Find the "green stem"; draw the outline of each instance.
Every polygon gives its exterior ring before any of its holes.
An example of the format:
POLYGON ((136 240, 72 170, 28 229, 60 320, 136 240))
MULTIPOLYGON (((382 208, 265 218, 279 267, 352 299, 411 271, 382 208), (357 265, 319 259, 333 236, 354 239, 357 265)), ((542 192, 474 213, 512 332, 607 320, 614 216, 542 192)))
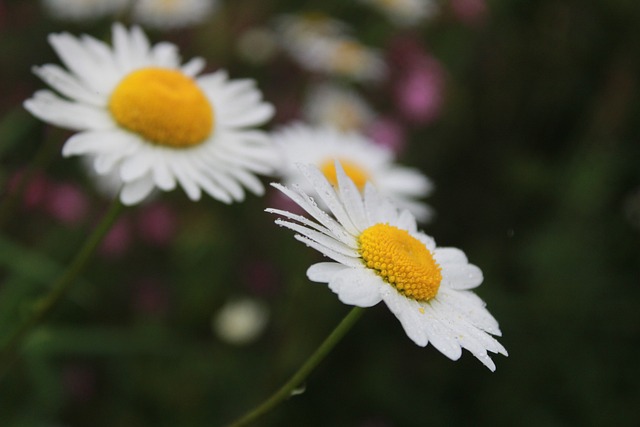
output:
POLYGON ((354 307, 333 331, 307 360, 297 372, 278 390, 261 404, 250 411, 240 418, 228 425, 228 427, 239 427, 248 425, 263 415, 271 410, 282 401, 291 396, 294 391, 334 347, 351 328, 360 317, 365 309, 358 307, 354 307))
POLYGON ((35 304, 30 314, 12 334, 0 352, 0 379, 4 376, 18 356, 23 341, 34 328, 41 323, 44 319, 56 306, 68 292, 78 276, 81 273, 97 247, 116 220, 124 207, 117 197, 109 210, 85 242, 83 246, 66 269, 53 284, 48 294, 35 304))

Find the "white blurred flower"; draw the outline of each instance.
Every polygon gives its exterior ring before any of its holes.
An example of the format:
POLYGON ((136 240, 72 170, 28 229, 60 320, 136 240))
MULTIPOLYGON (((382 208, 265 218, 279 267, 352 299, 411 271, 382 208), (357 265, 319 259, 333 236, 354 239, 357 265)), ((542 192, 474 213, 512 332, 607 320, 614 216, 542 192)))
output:
POLYGON ((58 19, 74 21, 81 21, 97 19, 107 16, 116 14, 124 9, 128 4, 129 0, 41 0, 41 2, 49 14, 58 19))
POLYGON ((256 339, 263 331, 266 326, 269 315, 267 307, 258 301, 253 299, 243 299, 239 300, 227 302, 214 317, 212 326, 217 335, 223 340, 232 344, 240 345, 249 343, 256 339))
POLYGON ((49 123, 78 132, 65 142, 63 156, 81 155, 93 158, 95 171, 101 175, 118 174, 124 183, 119 197, 124 204, 133 205, 143 200, 156 188, 167 191, 181 185, 191 200, 199 200, 203 192, 225 203, 244 200, 246 188, 259 196, 265 190, 255 174, 272 174, 280 160, 266 133, 255 129, 270 119, 274 112, 273 106, 262 100, 262 95, 252 80, 230 80, 224 70, 198 76, 206 64, 199 57, 182 65, 176 45, 161 43, 152 46, 139 26, 128 30, 117 24, 113 27, 114 48, 90 36, 74 37, 67 33, 49 35, 49 40, 68 70, 56 65, 48 64, 34 69, 35 73, 64 97, 49 90, 40 90, 24 103, 25 108, 35 116, 49 123))
POLYGON ((416 199, 429 195, 433 186, 430 180, 419 171, 415 169, 401 166, 394 161, 395 156, 392 151, 381 146, 359 133, 353 132, 342 132, 330 127, 313 127, 297 123, 282 128, 272 133, 274 143, 281 149, 284 160, 281 175, 285 184, 296 184, 306 191, 313 190, 303 178, 296 164, 311 164, 319 168, 329 181, 336 185, 335 161, 339 161, 346 172, 358 189, 363 190, 367 182, 373 184, 382 196, 392 199, 399 207, 409 210, 421 220, 427 221, 432 215, 432 209, 425 203, 416 199))
POLYGON ((282 15, 276 21, 276 30, 283 49, 304 68, 310 71, 350 78, 359 81, 376 81, 382 79, 386 73, 386 65, 381 55, 377 50, 367 47, 351 36, 349 28, 346 24, 321 14, 309 14, 305 15, 282 15))
POLYGON ((329 125, 337 128, 343 131, 362 130, 371 123, 375 118, 375 113, 365 100, 356 91, 336 84, 325 83, 314 86, 310 89, 303 105, 303 114, 306 121, 314 125, 329 125))
POLYGON ((277 50, 277 44, 273 31, 267 28, 261 27, 255 27, 243 32, 238 39, 236 47, 239 55, 248 62, 255 64, 261 64, 265 63, 273 57, 277 50))
POLYGON ((399 26, 413 26, 424 20, 429 18, 436 14, 438 10, 438 6, 436 0, 359 0, 361 3, 369 5, 377 9, 383 13, 395 24, 399 26))
POLYGON ((134 0, 132 15, 134 21, 146 27, 162 29, 172 29, 190 26, 198 24, 207 20, 218 6, 218 0, 134 0))

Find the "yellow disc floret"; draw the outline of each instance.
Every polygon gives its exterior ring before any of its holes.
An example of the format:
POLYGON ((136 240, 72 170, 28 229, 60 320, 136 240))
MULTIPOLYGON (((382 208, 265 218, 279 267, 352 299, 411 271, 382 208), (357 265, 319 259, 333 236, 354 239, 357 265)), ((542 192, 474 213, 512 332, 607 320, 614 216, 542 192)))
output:
MULTIPOLYGON (((356 164, 347 160, 338 160, 344 170, 345 174, 349 177, 360 190, 364 189, 366 183, 370 178, 368 172, 366 171, 356 164)), ((336 186, 338 185, 337 178, 337 174, 335 166, 335 159, 328 159, 320 165, 320 170, 330 183, 336 186)))
POLYGON ((441 268, 435 261, 431 253, 424 244, 404 230, 391 225, 379 223, 368 228, 359 235, 359 252, 367 267, 372 269, 388 283, 394 287, 406 297, 419 301, 428 301, 436 296, 442 279, 441 268))
POLYGON ((178 148, 185 148, 200 144, 211 134, 214 124, 214 113, 211 105, 204 93, 197 85, 194 80, 177 70, 150 67, 137 70, 125 76, 113 92, 109 101, 109 109, 113 117, 119 125, 142 136, 146 140, 156 144, 178 148))

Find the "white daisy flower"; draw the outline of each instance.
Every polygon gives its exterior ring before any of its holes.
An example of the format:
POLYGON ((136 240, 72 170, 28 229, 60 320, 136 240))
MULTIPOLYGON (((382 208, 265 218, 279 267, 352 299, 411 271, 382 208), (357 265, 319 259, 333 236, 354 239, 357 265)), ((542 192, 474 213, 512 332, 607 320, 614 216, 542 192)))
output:
POLYGON ((438 6, 435 0, 359 0, 361 3, 369 5, 377 9, 384 14, 395 24, 399 26, 412 26, 435 15, 438 10, 438 6))
POLYGON ((312 282, 326 283, 344 304, 362 307, 370 307, 383 301, 399 320, 410 339, 420 346, 432 345, 450 359, 457 360, 461 355, 461 349, 465 348, 491 370, 495 371, 495 365, 486 352, 508 354, 503 346, 490 335, 501 335, 498 323, 486 309, 483 301, 470 290, 481 284, 483 277, 481 270, 468 262, 464 252, 454 248, 438 248, 431 237, 417 230, 415 218, 407 211, 400 212, 377 192, 373 186, 367 184, 363 196, 336 161, 338 184, 336 189, 314 166, 300 166, 301 171, 313 186, 315 192, 329 208, 332 216, 320 209, 312 198, 298 186, 286 187, 279 184, 272 184, 307 212, 310 218, 277 209, 267 209, 268 212, 283 216, 275 222, 296 232, 295 238, 318 251, 333 261, 313 264, 306 272, 312 282))
POLYGON ((373 110, 363 98, 357 92, 342 86, 330 83, 323 83, 311 88, 303 105, 303 115, 306 121, 314 125, 329 125, 344 131, 356 131, 361 130, 373 122, 375 118, 375 114, 373 110))
POLYGON ((127 5, 129 0, 42 0, 41 2, 49 14, 56 18, 65 20, 78 21, 82 21, 101 18, 110 15, 114 15, 124 9, 127 5))
POLYGON ((295 60, 304 68, 310 71, 345 77, 360 81, 376 81, 382 79, 386 73, 386 65, 380 53, 376 50, 365 46, 349 34, 350 30, 346 24, 320 14, 308 14, 299 16, 291 15, 282 16, 277 20, 276 29, 282 46, 289 54, 295 60))
POLYGON ((134 21, 148 27, 163 29, 171 29, 184 27, 193 25, 206 21, 218 6, 218 0, 136 0, 133 5, 132 16, 134 21))
MULTIPOLYGON (((330 182, 337 186, 335 160, 339 161, 347 174, 359 189, 364 190, 366 182, 371 182, 384 197, 390 198, 401 208, 410 210, 415 216, 424 221, 428 220, 432 214, 431 208, 424 203, 415 199, 427 196, 433 188, 432 182, 418 170, 397 165, 394 161, 394 152, 355 132, 343 132, 330 127, 313 127, 298 123, 280 129, 272 134, 274 142, 280 148, 284 160, 281 175, 285 184, 299 183, 304 182, 296 163, 312 164, 321 170, 330 182)), ((304 191, 312 191, 312 186, 304 186, 304 191)))
POLYGON ((245 196, 244 187, 259 195, 265 190, 255 174, 271 174, 279 160, 266 133, 250 128, 264 123, 272 117, 274 111, 271 105, 262 101, 262 96, 252 80, 229 80, 225 71, 197 76, 205 65, 200 57, 181 65, 176 45, 161 43, 151 46, 140 28, 134 27, 129 31, 117 23, 113 28, 114 48, 88 35, 77 38, 67 33, 49 35, 49 41, 69 71, 59 66, 50 64, 34 68, 35 73, 65 98, 47 90, 38 91, 23 104, 35 116, 49 123, 79 132, 64 143, 63 156, 84 155, 94 158, 94 169, 102 176, 117 171, 124 184, 120 196, 123 203, 130 205, 140 202, 156 187, 165 191, 172 190, 179 184, 193 201, 200 199, 202 191, 223 202, 242 201, 245 196))

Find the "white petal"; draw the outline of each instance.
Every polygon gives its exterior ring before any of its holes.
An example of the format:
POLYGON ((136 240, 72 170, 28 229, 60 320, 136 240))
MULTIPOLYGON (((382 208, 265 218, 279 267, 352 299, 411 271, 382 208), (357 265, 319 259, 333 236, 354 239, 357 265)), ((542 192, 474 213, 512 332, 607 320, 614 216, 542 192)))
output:
POLYGON ((366 213, 370 224, 383 223, 397 223, 398 212, 394 205, 387 198, 383 198, 374 186, 369 182, 365 185, 364 196, 364 204, 366 213))
POLYGON ((395 225, 400 228, 406 230, 410 233, 417 233, 417 227, 416 220, 412 213, 406 210, 403 210, 398 217, 395 225))
POLYGON ((346 304, 362 307, 370 307, 379 303, 382 299, 380 292, 382 286, 380 278, 370 271, 362 267, 358 268, 351 268, 342 270, 333 276, 328 283, 328 287, 337 294, 340 301, 346 304))
POLYGON ((345 207, 345 209, 351 220, 355 226, 362 230, 366 229, 369 225, 366 217, 363 200, 360 191, 353 182, 352 180, 347 177, 341 165, 336 160, 336 166, 340 199, 345 207))
MULTIPOLYGON (((303 216, 286 211, 272 208, 266 208, 265 212, 276 214, 298 222, 306 226, 306 227, 314 229, 329 236, 334 237, 330 230, 316 223, 311 221, 303 216)), ((352 248, 356 249, 358 245, 353 245, 352 248)))
POLYGON ((497 321, 484 306, 484 303, 472 293, 468 291, 459 291, 446 289, 441 287, 435 299, 438 303, 445 305, 450 310, 467 319, 469 323, 478 328, 494 335, 500 336, 501 332, 497 321))
POLYGON ((232 199, 239 202, 244 200, 245 196, 244 188, 235 180, 229 177, 227 173, 208 167, 206 164, 201 164, 200 168, 205 175, 217 186, 225 190, 229 194, 231 195, 232 199))
POLYGON ((416 301, 408 299, 400 294, 390 285, 388 285, 389 289, 382 290, 382 298, 390 310, 399 320, 408 337, 418 345, 423 347, 428 344, 428 337, 425 331, 423 314, 420 309, 420 305, 416 301))
POLYGON ((404 195, 415 197, 421 197, 426 196, 433 190, 433 185, 429 179, 418 170, 405 167, 396 166, 388 169, 385 174, 384 184, 384 188, 394 193, 404 195))
POLYGON ((154 45, 151 51, 151 55, 153 62, 156 66, 170 68, 176 68, 179 66, 180 60, 178 52, 178 48, 173 44, 166 42, 161 42, 154 45))
POLYGON ((130 31, 130 48, 131 62, 134 68, 139 68, 148 65, 148 60, 150 47, 150 43, 141 28, 137 26, 133 26, 130 31))
POLYGON ((232 176, 237 180, 245 187, 249 190, 256 195, 260 196, 264 194, 264 187, 261 181, 254 175, 250 173, 239 168, 227 168, 227 173, 232 176))
POLYGON ((125 184, 120 194, 120 199, 123 204, 130 206, 138 203, 148 196, 154 187, 153 181, 150 176, 147 176, 138 180, 125 184))
POLYGON ((147 174, 153 166, 152 162, 153 158, 147 150, 139 150, 138 152, 124 159, 120 168, 120 173, 121 179, 125 182, 136 180, 147 174))
POLYGON ((331 262, 322 262, 311 265, 307 271, 307 276, 311 281, 315 282, 324 283, 328 283, 332 278, 336 274, 346 269, 350 268, 339 263, 331 262))
POLYGON ((133 70, 136 65, 137 60, 132 43, 130 40, 129 34, 127 30, 122 24, 117 23, 112 26, 113 49, 115 58, 121 72, 128 73, 133 70))
POLYGON ((65 143, 62 150, 63 156, 67 157, 72 155, 95 154, 101 154, 113 151, 119 151, 128 150, 130 146, 136 145, 134 140, 125 133, 118 130, 112 130, 110 131, 87 131, 78 133, 70 137, 65 143))
POLYGON ((310 247, 316 250, 326 256, 338 262, 347 266, 360 268, 362 267, 361 258, 355 258, 344 255, 318 243, 306 237, 297 234, 293 236, 295 239, 300 241, 310 247))
POLYGON ((96 63, 94 54, 90 51, 79 40, 67 33, 50 34, 48 38, 49 42, 66 67, 86 84, 98 90, 102 88, 100 82, 96 80, 96 76, 100 76, 101 72, 100 68, 102 64, 96 63))
POLYGON ((358 235, 362 230, 358 229, 353 223, 346 212, 334 189, 321 172, 317 168, 310 165, 298 165, 298 168, 313 186, 319 196, 329 208, 340 224, 349 232, 354 235, 358 235))
POLYGON ((47 90, 36 91, 33 97, 24 102, 24 107, 35 116, 49 123, 72 130, 101 130, 114 128, 115 125, 109 114, 103 109, 84 104, 64 100, 52 92, 47 90))
POLYGON ((475 288, 481 284, 483 280, 483 275, 481 270, 477 266, 470 264, 463 265, 449 264, 444 264, 442 267, 442 280, 447 282, 447 283, 450 288, 459 290, 475 288))
POLYGON ((343 255, 355 258, 359 257, 359 255, 355 250, 332 237, 322 233, 298 224, 280 219, 276 219, 275 222, 277 225, 285 227, 295 231, 300 234, 331 250, 343 255))
POLYGON ((176 181, 175 177, 167 165, 164 156, 158 152, 154 152, 153 173, 154 180, 157 186, 161 189, 166 191, 173 190, 176 185, 176 181))
POLYGON ((335 237, 347 245, 352 246, 356 240, 354 236, 346 231, 343 226, 330 217, 326 212, 322 211, 312 199, 295 185, 290 188, 288 188, 276 183, 272 183, 271 185, 283 193, 313 217, 317 221, 325 227, 330 230, 335 237))
POLYGON ((182 65, 181 69, 184 74, 188 76, 193 77, 200 73, 204 69, 206 64, 204 59, 200 57, 194 57, 186 63, 182 65))
POLYGON ((43 81, 63 95, 74 100, 100 107, 104 107, 106 103, 106 97, 88 89, 83 83, 57 65, 48 64, 40 67, 34 67, 33 72, 39 76, 43 81))
POLYGON ((190 166, 184 162, 181 156, 175 156, 168 164, 177 180, 189 198, 195 201, 199 200, 201 196, 201 190, 190 175, 190 166))
POLYGON ((245 112, 242 114, 226 117, 224 124, 226 126, 239 128, 244 127, 261 125, 273 117, 275 110, 271 104, 262 103, 245 112))
POLYGON ((449 264, 467 264, 468 260, 464 252, 456 248, 450 247, 440 247, 435 250, 434 254, 434 258, 437 263, 442 266, 449 264))
POLYGON ((433 309, 429 303, 419 303, 424 311, 420 313, 424 315, 424 328, 429 340, 437 350, 452 360, 458 360, 462 354, 462 350, 460 345, 455 338, 454 333, 449 328, 445 326, 441 317, 437 311, 433 309))
POLYGON ((215 179, 213 171, 209 169, 209 165, 205 163, 195 155, 185 156, 185 163, 190 164, 189 174, 193 179, 197 186, 201 188, 214 198, 228 204, 232 203, 234 200, 240 201, 244 198, 244 193, 241 188, 237 183, 233 182, 228 187, 222 184, 221 180, 215 179), (229 187, 233 189, 235 192, 230 191, 229 187))

